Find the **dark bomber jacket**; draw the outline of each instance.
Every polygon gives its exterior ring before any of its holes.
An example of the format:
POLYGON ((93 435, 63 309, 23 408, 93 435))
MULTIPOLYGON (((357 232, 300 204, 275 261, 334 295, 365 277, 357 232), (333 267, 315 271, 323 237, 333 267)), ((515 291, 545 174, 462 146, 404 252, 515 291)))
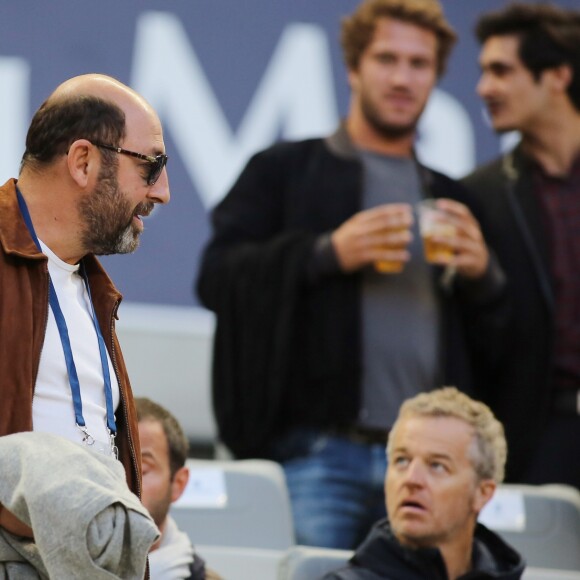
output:
MULTIPOLYGON (((203 255, 196 289, 203 304, 217 314, 213 364, 213 402, 220 438, 237 457, 271 457, 269 443, 291 428, 308 426, 325 429, 346 427, 356 420, 360 401, 361 347, 360 310, 360 273, 323 272, 314 283, 309 275, 313 250, 320 239, 360 210, 364 171, 344 128, 330 138, 278 144, 253 156, 227 196, 212 212, 213 235, 203 255)), ((503 332, 505 302, 501 275, 491 266, 486 276, 476 281, 459 280, 446 289, 440 285, 441 269, 434 269, 434 287, 441 310, 441 375, 438 384, 450 384, 477 396, 475 378, 493 366, 495 346, 503 332)), ((420 166, 426 196, 464 200, 464 189, 455 181, 420 166)), ((470 207, 478 220, 477 208, 470 207)))

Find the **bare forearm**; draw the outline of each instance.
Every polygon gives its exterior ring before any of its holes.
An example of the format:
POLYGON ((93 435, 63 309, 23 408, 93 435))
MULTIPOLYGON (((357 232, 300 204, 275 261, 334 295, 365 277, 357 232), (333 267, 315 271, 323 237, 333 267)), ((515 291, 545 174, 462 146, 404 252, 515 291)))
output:
POLYGON ((33 533, 31 528, 25 524, 1 504, 0 505, 0 527, 2 527, 9 532, 16 535, 29 538, 33 538, 33 533))

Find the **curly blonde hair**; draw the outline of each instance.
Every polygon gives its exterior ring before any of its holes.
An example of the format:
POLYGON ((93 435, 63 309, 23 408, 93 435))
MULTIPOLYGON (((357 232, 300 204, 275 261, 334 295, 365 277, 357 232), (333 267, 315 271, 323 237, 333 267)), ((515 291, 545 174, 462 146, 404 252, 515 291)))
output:
MULTIPOLYGON (((474 444, 470 453, 472 462, 477 475, 480 480, 491 479, 498 483, 503 481, 507 456, 507 445, 502 424, 497 420, 488 406, 481 402, 474 400, 454 387, 446 387, 429 392, 422 393, 405 401, 400 408, 398 416, 391 433, 395 430, 397 423, 408 416, 447 417, 461 419, 474 429, 474 444)), ((391 437, 387 445, 387 454, 391 456, 391 437)))
POLYGON ((370 43, 376 28, 377 21, 382 18, 390 18, 407 22, 432 31, 436 36, 438 41, 437 60, 437 71, 439 77, 444 73, 451 50, 457 39, 456 33, 446 20, 440 3, 436 0, 364 0, 353 13, 342 20, 341 41, 345 63, 349 70, 357 70, 361 55, 370 43))

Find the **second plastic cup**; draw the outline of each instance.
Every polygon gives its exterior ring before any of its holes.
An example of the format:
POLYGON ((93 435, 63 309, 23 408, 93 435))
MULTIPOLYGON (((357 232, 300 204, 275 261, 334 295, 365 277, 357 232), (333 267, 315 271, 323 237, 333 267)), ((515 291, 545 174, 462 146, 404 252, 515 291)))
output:
POLYGON ((446 238, 453 239, 457 234, 457 228, 455 224, 451 223, 449 214, 437 206, 435 200, 430 199, 421 201, 417 204, 417 208, 419 220, 419 228, 423 242, 425 259, 430 263, 441 263, 449 262, 453 256, 453 250, 451 244, 448 244, 440 238, 446 238), (435 241, 435 236, 440 240, 435 241))

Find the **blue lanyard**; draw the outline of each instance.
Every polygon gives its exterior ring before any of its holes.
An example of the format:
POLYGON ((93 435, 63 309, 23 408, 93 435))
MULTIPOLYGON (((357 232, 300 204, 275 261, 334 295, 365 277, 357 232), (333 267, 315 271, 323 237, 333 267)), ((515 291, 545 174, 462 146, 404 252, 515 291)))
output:
MULTIPOLYGON (((49 302, 52 309, 62 344, 69 380, 73 401, 76 425, 85 433, 85 442, 91 445, 94 441, 87 431, 82 411, 82 401, 78 376, 74 360, 67 327, 65 319, 59 304, 58 298, 49 273, 49 302)), ((107 425, 111 438, 114 438, 117 432, 115 422, 110 374, 105 344, 96 316, 86 272, 83 264, 81 262, 80 272, 85 284, 91 306, 93 324, 97 336, 104 381, 104 386, 107 414, 107 425)), ((37 236, 25 201, 17 187, 17 194, 19 206, 26 225, 39 251, 42 250, 37 236)))

